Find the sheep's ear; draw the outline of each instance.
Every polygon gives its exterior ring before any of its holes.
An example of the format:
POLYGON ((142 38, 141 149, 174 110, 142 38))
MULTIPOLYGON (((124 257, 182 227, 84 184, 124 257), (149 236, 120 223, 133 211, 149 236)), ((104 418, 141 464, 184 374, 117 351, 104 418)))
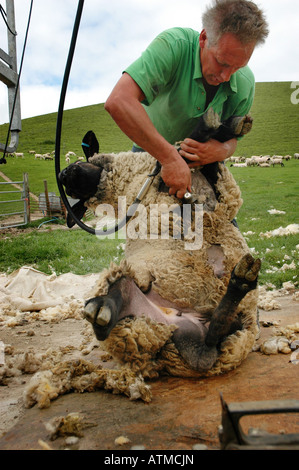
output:
POLYGON ((83 138, 82 143, 81 145, 87 160, 95 154, 99 153, 99 144, 97 139, 93 131, 88 131, 83 138))
MULTIPOLYGON (((72 207, 72 211, 76 217, 80 220, 81 220, 85 213, 87 209, 84 205, 84 203, 83 201, 79 201, 73 206, 72 207)), ((72 228, 76 223, 72 216, 68 213, 67 216, 67 226, 70 228, 72 228)))

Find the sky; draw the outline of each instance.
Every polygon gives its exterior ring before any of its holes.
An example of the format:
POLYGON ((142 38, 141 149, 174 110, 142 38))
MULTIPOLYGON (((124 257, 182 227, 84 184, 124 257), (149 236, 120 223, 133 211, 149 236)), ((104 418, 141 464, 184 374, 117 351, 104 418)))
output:
MULTIPOLYGON (((209 0, 113 0, 103 2, 99 0, 85 0, 75 52, 70 75, 64 109, 70 109, 105 102, 124 69, 136 59, 153 39, 162 31, 175 26, 190 27, 198 31, 202 29, 201 20, 202 14, 210 3, 209 0)), ((61 88, 78 2, 74 0, 33 0, 32 15, 20 82, 22 119, 58 111, 61 88)), ((266 43, 255 50, 249 64, 254 73, 257 82, 292 81, 299 81, 299 4, 298 0, 257 0, 256 2, 265 12, 270 28, 270 34, 266 43)), ((17 37, 17 47, 18 65, 21 59, 31 0, 14 0, 17 37)), ((7 86, 0 82, 0 124, 8 122, 7 86)), ((7 52, 7 36, 5 23, 0 15, 0 48, 7 52)), ((6 0, 0 0, 0 4, 6 11, 6 0)))

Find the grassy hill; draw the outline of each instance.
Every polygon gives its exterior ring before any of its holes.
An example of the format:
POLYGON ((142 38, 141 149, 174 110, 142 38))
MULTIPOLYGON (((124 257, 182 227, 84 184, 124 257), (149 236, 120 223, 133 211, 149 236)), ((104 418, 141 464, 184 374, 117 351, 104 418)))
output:
MULTIPOLYGON (((290 99, 291 93, 290 82, 273 82, 269 83, 257 83, 255 99, 252 109, 252 115, 254 119, 254 125, 251 133, 239 143, 236 154, 247 156, 265 154, 275 154, 284 155, 299 152, 299 105, 293 105, 290 99)), ((26 156, 25 160, 8 158, 8 165, 0 165, 0 170, 13 180, 20 180, 24 171, 29 171, 30 190, 37 194, 43 191, 43 180, 47 179, 49 191, 57 191, 53 162, 45 161, 33 161, 35 157, 29 156, 28 151, 32 149, 39 153, 51 152, 55 147, 56 124, 57 114, 53 113, 23 120, 18 152, 23 152, 26 156)), ((101 152, 116 152, 131 149, 132 142, 121 132, 105 109, 103 103, 90 106, 64 111, 61 145, 61 167, 65 167, 64 156, 70 150, 75 152, 78 156, 82 155, 81 140, 85 133, 91 129, 95 132, 99 140, 101 152)), ((0 141, 5 142, 8 125, 0 125, 0 141)))
MULTIPOLYGON (((261 168, 255 167, 230 169, 241 189, 244 203, 237 217, 237 222, 253 253, 262 259, 261 283, 271 282, 280 288, 284 281, 298 282, 299 250, 299 234, 269 238, 263 238, 261 234, 280 227, 285 227, 298 222, 299 188, 299 160, 291 159, 282 167, 261 168), (273 216, 268 212, 275 209, 273 216)), ((100 241, 84 231, 54 231, 46 234, 37 230, 32 233, 11 239, 3 234, 0 241, 0 271, 10 271, 24 264, 33 264, 36 268, 47 272, 53 268, 58 273, 70 271, 80 273, 97 272, 109 264, 112 252, 117 256, 115 240, 100 241), (84 250, 84 256, 77 257, 84 250), (94 251, 98 253, 95 262, 94 251)), ((290 100, 291 93, 290 82, 286 83, 258 83, 252 113, 254 120, 254 130, 239 143, 236 154, 246 156, 266 154, 292 155, 299 152, 299 105, 293 105, 290 100)), ((44 179, 48 184, 48 189, 58 194, 53 161, 37 160, 27 152, 32 149, 39 153, 51 152, 55 147, 56 121, 56 113, 23 120, 18 151, 25 153, 25 159, 7 157, 7 165, 0 165, 0 170, 14 181, 21 180, 24 172, 29 172, 30 190, 37 195, 44 191, 44 179)), ((64 156, 67 151, 74 151, 78 156, 82 155, 81 140, 84 134, 90 129, 94 130, 99 140, 101 152, 116 152, 130 149, 132 143, 119 129, 105 110, 103 104, 64 111, 61 151, 61 168, 66 166, 64 156)), ((5 142, 7 126, 3 124, 0 128, 0 141, 5 142)))
POLYGON ((253 130, 239 144, 237 150, 237 154, 246 156, 257 155, 284 155, 293 154, 299 152, 299 105, 295 105, 291 103, 291 93, 290 82, 272 82, 268 83, 257 83, 255 97, 251 113, 254 120, 253 130))

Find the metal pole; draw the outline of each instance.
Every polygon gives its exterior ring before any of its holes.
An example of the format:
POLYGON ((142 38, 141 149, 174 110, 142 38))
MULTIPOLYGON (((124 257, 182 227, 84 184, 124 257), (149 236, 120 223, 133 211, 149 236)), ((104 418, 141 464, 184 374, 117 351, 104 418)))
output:
MULTIPOLYGON (((8 89, 9 120, 12 117, 10 132, 11 130, 11 139, 9 144, 6 149, 7 153, 11 153, 16 150, 19 142, 19 133, 21 130, 21 118, 20 95, 19 89, 17 89, 18 80, 17 65, 17 58, 16 35, 14 34, 15 30, 15 17, 14 0, 6 0, 6 6, 7 22, 10 28, 7 28, 8 54, 7 54, 0 48, 0 56, 2 63, 0 60, 0 80, 7 85, 8 89)), ((5 151, 5 144, 0 143, 0 151, 5 151)))

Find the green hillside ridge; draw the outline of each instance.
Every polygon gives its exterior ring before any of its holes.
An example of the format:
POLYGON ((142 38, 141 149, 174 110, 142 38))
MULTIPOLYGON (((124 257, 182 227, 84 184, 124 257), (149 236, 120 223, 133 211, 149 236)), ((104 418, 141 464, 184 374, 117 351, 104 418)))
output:
MULTIPOLYGON (((241 190, 244 203, 237 215, 237 223, 254 255, 262 258, 262 269, 259 280, 261 284, 270 283, 280 288, 284 282, 291 281, 298 285, 299 247, 299 234, 266 238, 262 234, 268 231, 298 223, 299 185, 299 160, 293 159, 285 162, 285 167, 276 166, 268 168, 252 167, 240 168, 227 166, 235 178, 241 190)), ((37 229, 31 233, 11 238, 4 231, 0 243, 0 271, 9 272, 25 264, 49 273, 53 270, 58 273, 71 272, 81 274, 96 272, 109 265, 112 256, 120 256, 117 248, 118 240, 99 240, 84 231, 52 231, 45 233, 37 229), (77 255, 84 252, 84 257, 77 255)), ((292 104, 290 82, 278 82, 274 83, 258 83, 252 113, 254 124, 252 131, 239 142, 236 155, 250 156, 255 155, 292 155, 299 152, 298 132, 299 124, 299 105, 292 104)), ((55 174, 54 161, 37 160, 27 152, 32 149, 39 153, 53 152, 55 145, 56 123, 57 113, 50 114, 23 120, 18 151, 24 152, 25 158, 17 158, 7 157, 7 165, 0 165, 0 170, 14 181, 20 181, 24 172, 28 172, 30 191, 38 195, 44 191, 44 179, 48 184, 48 190, 58 193, 55 174)), ((97 135, 100 145, 100 152, 115 152, 129 150, 133 144, 119 129, 104 108, 102 104, 64 111, 61 151, 61 168, 66 167, 65 154, 69 151, 73 151, 79 156, 83 155, 81 147, 81 139, 88 130, 92 129, 97 135)), ((0 141, 5 142, 8 124, 0 126, 0 141)), ((72 157, 70 161, 75 161, 77 157, 72 157)))
MULTIPOLYGON (((299 138, 298 134, 299 120, 299 105, 292 104, 290 99, 292 91, 290 87, 291 82, 256 83, 256 94, 251 113, 254 119, 252 132, 239 142, 236 153, 243 156, 276 154, 281 155, 293 154, 299 151, 299 138)), ((28 159, 30 159, 30 167, 34 173, 34 178, 29 178, 31 191, 37 194, 43 191, 43 180, 47 179, 49 191, 57 191, 53 161, 34 161, 34 156, 29 155, 29 150, 34 150, 38 153, 45 153, 53 151, 55 147, 56 123, 57 113, 52 113, 23 120, 18 151, 25 153, 26 159, 15 159, 8 157, 8 165, 1 165, 0 170, 13 180, 19 180, 22 176, 23 172, 28 171, 28 159)), ((65 154, 69 151, 75 152, 77 156, 83 155, 81 147, 81 140, 85 133, 91 129, 96 133, 100 146, 100 152, 116 152, 129 150, 133 143, 121 132, 108 113, 104 109, 104 103, 64 111, 60 155, 61 153, 61 168, 65 166, 65 154)), ((0 125, 0 141, 5 143, 8 124, 0 125)))
POLYGON ((294 90, 290 88, 291 82, 269 82, 265 83, 257 83, 255 97, 251 112, 254 122, 252 131, 239 143, 236 154, 247 156, 257 155, 292 155, 299 152, 299 104, 295 105, 291 103, 291 94, 294 90))

